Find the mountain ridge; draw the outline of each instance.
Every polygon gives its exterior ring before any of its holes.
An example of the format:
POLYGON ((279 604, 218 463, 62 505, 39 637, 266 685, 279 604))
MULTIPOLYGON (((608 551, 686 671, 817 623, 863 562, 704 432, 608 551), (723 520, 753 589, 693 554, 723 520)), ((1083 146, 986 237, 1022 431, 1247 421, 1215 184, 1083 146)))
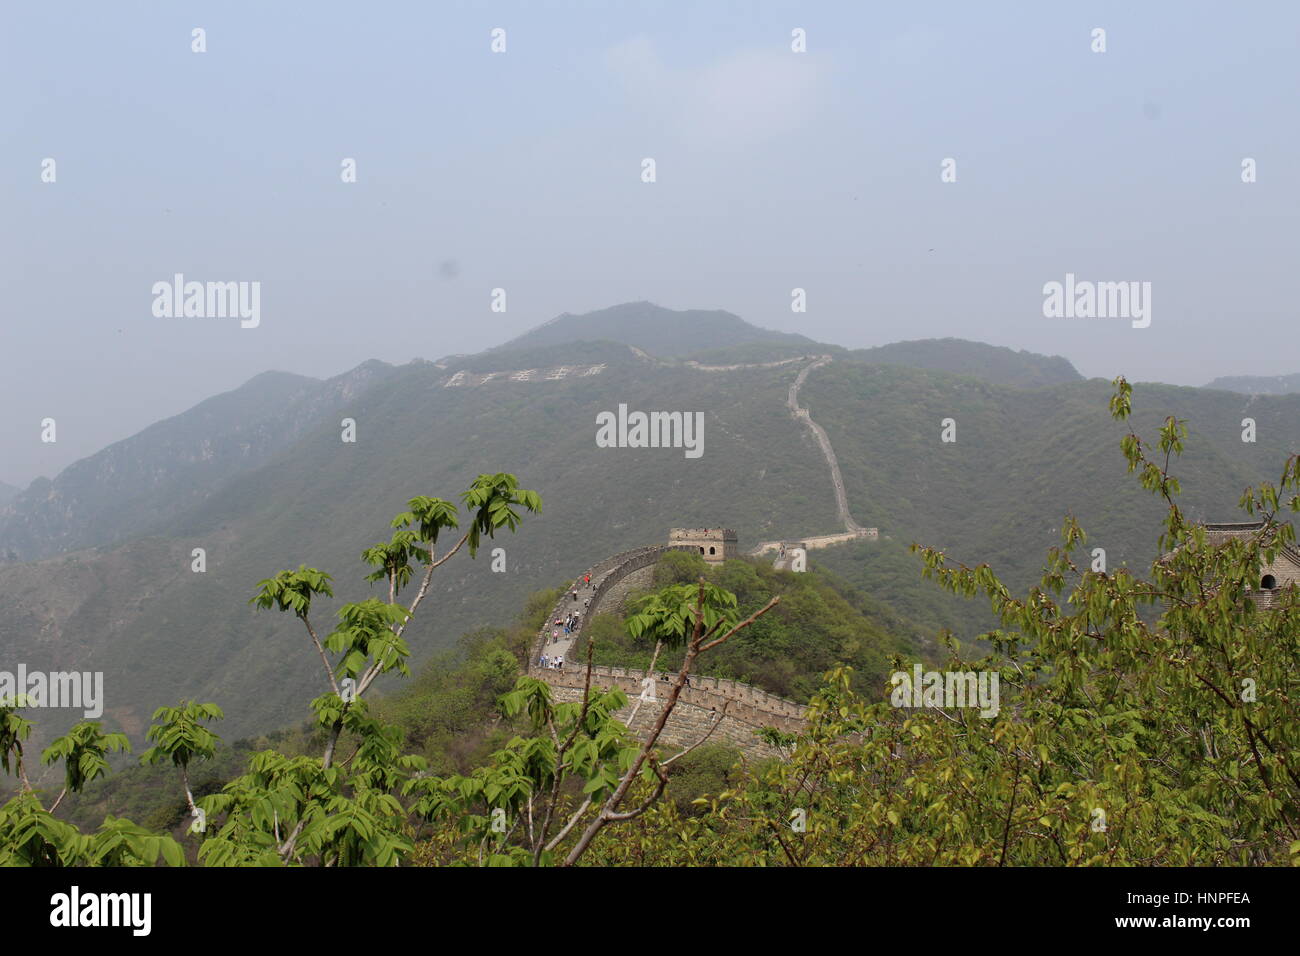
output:
POLYGON ((1083 381, 1083 377, 1066 358, 1058 355, 1049 356, 958 338, 949 337, 902 341, 872 348, 848 351, 846 359, 874 365, 894 365, 950 372, 1027 388, 1083 381))
POLYGON ((38 478, 0 508, 0 560, 32 560, 149 534, 234 475, 260 465, 275 448, 296 438, 310 423, 384 377, 393 366, 371 360, 327 381, 276 370, 260 373, 237 388, 212 397, 179 414, 160 421, 63 469, 54 479, 38 478))
POLYGON ((1203 387, 1209 389, 1216 389, 1235 392, 1247 395, 1279 395, 1300 393, 1300 372, 1287 375, 1267 376, 1241 375, 1237 376, 1223 376, 1216 378, 1203 387))

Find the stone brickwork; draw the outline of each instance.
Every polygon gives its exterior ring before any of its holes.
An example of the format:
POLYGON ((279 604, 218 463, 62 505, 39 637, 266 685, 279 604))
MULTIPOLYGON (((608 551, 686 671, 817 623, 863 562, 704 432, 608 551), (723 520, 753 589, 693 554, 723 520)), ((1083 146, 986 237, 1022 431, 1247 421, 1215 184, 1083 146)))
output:
MULTIPOLYGON (((707 710, 721 710, 724 702, 728 704, 726 711, 728 716, 756 727, 772 726, 787 732, 793 732, 803 728, 805 707, 747 684, 729 679, 692 675, 689 686, 683 688, 678 700, 707 710)), ((592 665, 592 684, 604 688, 618 687, 631 697, 638 697, 650 687, 646 684, 647 672, 642 669, 592 665)), ((550 682, 557 686, 582 688, 585 677, 585 667, 575 667, 555 672, 550 682)), ((654 696, 661 701, 666 697, 675 674, 657 670, 654 674, 654 696)))
POLYGON ((599 613, 613 613, 625 611, 627 599, 633 591, 646 589, 652 585, 654 577, 654 563, 630 571, 609 585, 600 599, 599 613))
POLYGON ((463 370, 457 371, 443 384, 443 388, 464 387, 478 387, 491 382, 514 382, 537 383, 549 381, 558 381, 573 378, 583 378, 601 374, 607 368, 606 364, 590 365, 564 366, 548 368, 476 373, 463 370))
POLYGON ((730 529, 718 528, 698 529, 672 528, 668 539, 673 544, 693 549, 710 564, 720 564, 728 560, 738 557, 737 540, 736 532, 730 529))
MULTIPOLYGON (((683 689, 659 740, 670 746, 688 747, 707 737, 707 743, 729 744, 754 757, 780 757, 780 752, 758 736, 757 731, 768 726, 792 734, 804 726, 803 707, 746 684, 727 680, 693 676, 690 686, 683 689)), ((647 735, 657 721, 675 675, 659 673, 648 686, 644 670, 596 666, 592 670, 592 687, 604 690, 616 687, 627 694, 630 703, 615 714, 639 737, 647 735), (638 699, 643 693, 648 697, 637 708, 638 699)), ((556 700, 575 701, 580 700, 585 677, 585 667, 574 667, 547 677, 556 700)))

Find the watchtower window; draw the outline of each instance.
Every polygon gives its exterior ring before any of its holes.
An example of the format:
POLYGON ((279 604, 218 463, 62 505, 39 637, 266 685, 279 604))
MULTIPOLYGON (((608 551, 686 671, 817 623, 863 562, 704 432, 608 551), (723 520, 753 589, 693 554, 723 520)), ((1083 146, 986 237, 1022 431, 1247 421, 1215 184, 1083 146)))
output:
POLYGON ((1262 577, 1260 587, 1265 590, 1271 590, 1276 589, 1277 585, 1276 579, 1272 574, 1267 574, 1262 577))
POLYGON ((699 547, 700 554, 704 554, 705 550, 703 546, 699 547))
POLYGON ((708 550, 709 555, 713 555, 717 552, 716 551, 715 547, 711 546, 710 546, 708 550))

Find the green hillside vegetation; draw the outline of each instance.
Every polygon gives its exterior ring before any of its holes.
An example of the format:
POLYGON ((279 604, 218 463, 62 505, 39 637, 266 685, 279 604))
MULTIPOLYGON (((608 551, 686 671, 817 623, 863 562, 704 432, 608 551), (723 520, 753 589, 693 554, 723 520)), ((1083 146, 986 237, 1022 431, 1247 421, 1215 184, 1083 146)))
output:
MULTIPOLYGON (((772 569, 768 563, 751 560, 731 560, 720 566, 710 566, 699 556, 681 552, 666 552, 656 567, 650 594, 671 585, 695 582, 701 577, 737 596, 740 616, 746 617, 779 595, 781 604, 727 644, 701 660, 698 673, 742 681, 799 702, 806 702, 821 688, 823 675, 838 664, 853 667, 856 686, 861 692, 874 691, 894 669, 889 662, 897 656, 908 657, 916 654, 921 635, 863 595, 845 596, 846 587, 815 567, 804 574, 772 569)), ((625 614, 611 613, 596 615, 585 627, 571 657, 575 663, 586 661, 586 643, 593 644, 593 663, 646 669, 654 653, 654 642, 629 636, 625 614)), ((684 651, 680 648, 660 652, 654 670, 674 672, 681 666, 684 651)), ((634 594, 627 602, 628 613, 635 609, 640 595, 634 594)), ((914 561, 913 575, 919 580, 920 565, 914 561)))
POLYGON ((1250 395, 1283 395, 1300 393, 1300 373, 1275 376, 1224 376, 1215 379, 1203 387, 1209 389, 1218 389, 1250 395))
POLYGON ((746 344, 705 350, 690 354, 686 360, 698 362, 703 365, 759 364, 806 356, 845 353, 843 348, 822 343, 804 343, 790 344, 763 342, 752 342, 746 344))
POLYGON ((372 360, 343 375, 324 381, 282 372, 261 373, 237 389, 218 395, 69 466, 52 480, 41 478, 15 497, 0 514, 0 561, 28 561, 86 548, 105 546, 166 532, 192 508, 225 483, 264 464, 326 415, 332 416, 347 395, 357 395, 392 372, 392 367, 372 360))
MULTIPOLYGON (((614 363, 616 367, 626 365, 635 360, 629 346, 612 340, 555 343, 523 347, 509 345, 474 355, 459 357, 448 364, 446 371, 441 373, 445 381, 454 371, 464 370, 477 373, 551 368, 568 365, 572 366, 595 365, 603 363, 614 363)), ((494 383, 497 388, 505 383, 494 383)))
POLYGON ((921 563, 910 547, 911 542, 887 535, 876 541, 852 542, 809 552, 809 567, 841 583, 839 589, 851 604, 891 633, 912 635, 912 644, 928 657, 938 651, 938 637, 946 632, 965 643, 973 642, 983 633, 994 628, 998 622, 985 601, 971 599, 937 590, 920 577, 921 563))
POLYGON ((1067 359, 1060 356, 1047 356, 955 338, 943 338, 900 342, 874 348, 849 351, 845 355, 845 360, 875 365, 892 365, 946 372, 968 376, 999 385, 1030 388, 1081 381, 1082 377, 1067 359))
MULTIPOLYGON (((468 772, 502 744, 516 728, 515 722, 499 719, 498 698, 513 686, 539 627, 560 593, 557 589, 531 594, 517 621, 505 628, 483 628, 462 636, 455 647, 437 653, 392 693, 377 699, 372 706, 379 719, 401 728, 406 749, 425 758, 437 773, 468 772)), ((108 812, 137 820, 152 830, 168 830, 179 838, 190 821, 183 795, 176 791, 172 767, 141 764, 126 756, 113 761, 116 772, 91 783, 82 793, 70 795, 64 802, 68 820, 84 829, 94 829, 108 812)), ((220 791, 223 786, 248 770, 248 756, 271 747, 292 757, 320 750, 325 733, 308 721, 220 745, 212 758, 200 765, 192 780, 196 798, 220 791)), ((43 774, 32 773, 33 785, 54 787, 61 776, 52 769, 43 774)))
MULTIPOLYGON (((1154 558, 1160 518, 1149 510, 1143 490, 1125 482, 1125 465, 1113 452, 1123 428, 1095 414, 1108 395, 1107 383, 1092 381, 1025 391, 933 372, 891 366, 859 367, 835 362, 811 377, 800 397, 833 441, 854 515, 861 524, 879 527, 901 544, 919 543, 945 549, 954 561, 986 561, 1013 586, 1024 587, 1040 577, 1042 556, 1057 539, 1067 515, 1073 515, 1088 530, 1092 546, 1104 548, 1108 568, 1146 569, 1154 558), (956 442, 940 441, 944 418, 956 421, 956 442)), ((1274 464, 1300 448, 1300 396, 1258 399, 1246 410, 1243 399, 1230 393, 1144 384, 1144 406, 1135 416, 1138 431, 1152 432, 1174 412, 1189 418, 1192 440, 1182 462, 1184 507, 1191 519, 1201 521, 1237 520, 1236 503, 1244 488, 1269 478, 1274 464), (1241 441, 1243 415, 1256 419, 1258 441, 1252 445, 1241 441)), ((827 549, 822 561, 860 586, 870 579, 849 570, 846 556, 827 549)), ((916 607, 912 598, 890 593, 894 607, 916 607)), ((851 553, 863 555, 866 543, 851 553)))

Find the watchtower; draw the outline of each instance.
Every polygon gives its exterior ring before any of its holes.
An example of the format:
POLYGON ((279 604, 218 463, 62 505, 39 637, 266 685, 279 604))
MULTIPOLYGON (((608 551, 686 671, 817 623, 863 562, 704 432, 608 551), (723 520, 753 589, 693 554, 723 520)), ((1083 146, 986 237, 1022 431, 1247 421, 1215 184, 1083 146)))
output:
POLYGON ((697 549, 701 557, 710 564, 720 564, 726 560, 738 558, 737 535, 732 529, 716 528, 670 528, 669 543, 673 545, 686 545, 697 549))
MULTIPOLYGON (((1262 565, 1258 582, 1246 582, 1252 599, 1259 608, 1271 608, 1280 603, 1283 591, 1292 584, 1300 587, 1300 551, 1292 547, 1282 548, 1273 561, 1262 565)), ((1215 523, 1204 523, 1206 544, 1213 548, 1225 545, 1232 540, 1248 540, 1262 533, 1267 523, 1261 519, 1247 522, 1215 523)), ((1165 555, 1161 560, 1165 560, 1171 555, 1165 555)))

